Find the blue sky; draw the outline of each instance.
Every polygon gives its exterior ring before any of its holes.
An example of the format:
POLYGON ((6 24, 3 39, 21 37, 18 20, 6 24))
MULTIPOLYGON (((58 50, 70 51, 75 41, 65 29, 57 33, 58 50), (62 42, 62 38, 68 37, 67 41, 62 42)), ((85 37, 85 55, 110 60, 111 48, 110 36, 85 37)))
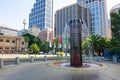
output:
MULTIPOLYGON (((18 30, 23 29, 23 19, 26 19, 27 24, 26 27, 27 29, 28 25, 28 20, 30 11, 33 6, 33 2, 34 4, 35 0, 1 0, 0 3, 0 24, 4 24, 11 28, 16 29, 18 30)), ((59 9, 67 5, 69 5, 76 2, 76 0, 54 0, 54 12, 58 9, 59 9)), ((117 4, 120 3, 120 0, 107 0, 107 7, 108 13, 112 7, 117 4)))

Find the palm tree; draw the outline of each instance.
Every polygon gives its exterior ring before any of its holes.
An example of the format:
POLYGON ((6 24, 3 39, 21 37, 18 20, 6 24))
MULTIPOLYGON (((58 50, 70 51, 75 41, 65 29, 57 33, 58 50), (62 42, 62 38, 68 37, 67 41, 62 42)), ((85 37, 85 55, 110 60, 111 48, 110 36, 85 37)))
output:
POLYGON ((54 41, 55 50, 58 51, 58 47, 59 41, 58 39, 54 39, 53 43, 54 41))
MULTIPOLYGON (((91 45, 94 47, 92 47, 93 49, 93 53, 95 49, 95 52, 99 52, 98 49, 98 43, 100 39, 100 36, 96 35, 91 35, 90 38, 91 45)), ((96 55, 95 54, 95 53, 92 54, 96 55)))
POLYGON ((34 43, 37 43, 38 41, 38 37, 34 37, 34 43))
POLYGON ((30 41, 29 37, 24 37, 26 49, 28 49, 28 42, 30 41))

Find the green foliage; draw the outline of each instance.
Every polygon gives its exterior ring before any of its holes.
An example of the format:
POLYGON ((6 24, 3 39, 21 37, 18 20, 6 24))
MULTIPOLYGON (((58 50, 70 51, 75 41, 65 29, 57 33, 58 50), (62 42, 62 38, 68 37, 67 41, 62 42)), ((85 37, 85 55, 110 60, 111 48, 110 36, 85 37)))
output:
POLYGON ((88 52, 88 41, 86 40, 85 39, 82 43, 82 51, 84 52, 88 52))
POLYGON ((59 41, 60 40, 56 39, 52 42, 54 42, 54 47, 56 50, 57 52, 58 50, 59 41))
POLYGON ((42 42, 41 47, 41 51, 46 52, 50 51, 49 50, 49 43, 47 42, 42 42))
POLYGON ((27 42, 28 40, 28 47, 29 49, 32 44, 36 44, 40 47, 42 43, 42 41, 38 38, 40 37, 37 37, 27 33, 28 34, 24 34, 23 37, 24 37, 27 42))
POLYGON ((30 53, 26 52, 25 51, 24 55, 28 55, 30 53))
POLYGON ((109 43, 108 50, 119 50, 120 48, 120 41, 118 39, 114 38, 112 38, 112 40, 111 38, 109 42, 108 45, 109 43))
POLYGON ((107 38, 97 35, 92 35, 88 38, 86 38, 86 39, 82 44, 82 48, 83 46, 84 50, 88 51, 89 49, 93 51, 93 50, 98 53, 100 54, 98 54, 100 57, 101 53, 103 54, 104 49, 107 48, 108 44, 107 38))
POLYGON ((33 54, 37 54, 40 50, 40 49, 37 44, 33 44, 30 46, 30 50, 33 54))
POLYGON ((24 38, 25 42, 29 42, 30 40, 28 36, 25 36, 24 38))
POLYGON ((111 18, 112 30, 112 34, 113 38, 116 38, 120 40, 120 11, 119 9, 118 13, 113 12, 110 14, 111 18))

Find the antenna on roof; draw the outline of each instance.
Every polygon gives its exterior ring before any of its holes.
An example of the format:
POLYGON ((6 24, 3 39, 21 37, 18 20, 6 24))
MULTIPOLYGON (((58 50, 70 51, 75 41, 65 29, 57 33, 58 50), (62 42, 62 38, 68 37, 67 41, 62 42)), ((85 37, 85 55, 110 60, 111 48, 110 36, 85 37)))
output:
POLYGON ((26 20, 24 18, 23 22, 24 26, 24 30, 25 30, 26 20))

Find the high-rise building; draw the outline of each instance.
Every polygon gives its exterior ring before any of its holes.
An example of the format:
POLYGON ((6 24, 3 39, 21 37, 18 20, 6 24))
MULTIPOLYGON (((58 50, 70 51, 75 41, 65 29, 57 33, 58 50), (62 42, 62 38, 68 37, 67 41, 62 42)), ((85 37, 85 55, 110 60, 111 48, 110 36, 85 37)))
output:
POLYGON ((31 10, 31 13, 29 15, 29 28, 31 28, 33 26, 37 26, 40 30, 48 28, 51 28, 52 30, 53 26, 53 0, 36 0, 35 4, 34 2, 34 6, 31 10))
POLYGON ((56 11, 55 16, 55 35, 57 38, 61 35, 63 34, 65 27, 66 24, 69 23, 70 20, 77 19, 82 19, 86 22, 86 26, 90 29, 88 30, 91 31, 90 28, 91 30, 90 26, 91 24, 90 23, 91 19, 90 21, 90 15, 89 8, 83 3, 80 4, 76 3, 65 7, 61 9, 56 11))
POLYGON ((90 8, 90 12, 92 17, 91 21, 92 19, 92 32, 93 34, 97 34, 102 36, 106 36, 106 38, 108 34, 106 33, 109 33, 107 29, 108 29, 108 19, 106 5, 106 0, 77 0, 78 3, 85 2, 83 3, 87 3, 85 4, 90 8))

